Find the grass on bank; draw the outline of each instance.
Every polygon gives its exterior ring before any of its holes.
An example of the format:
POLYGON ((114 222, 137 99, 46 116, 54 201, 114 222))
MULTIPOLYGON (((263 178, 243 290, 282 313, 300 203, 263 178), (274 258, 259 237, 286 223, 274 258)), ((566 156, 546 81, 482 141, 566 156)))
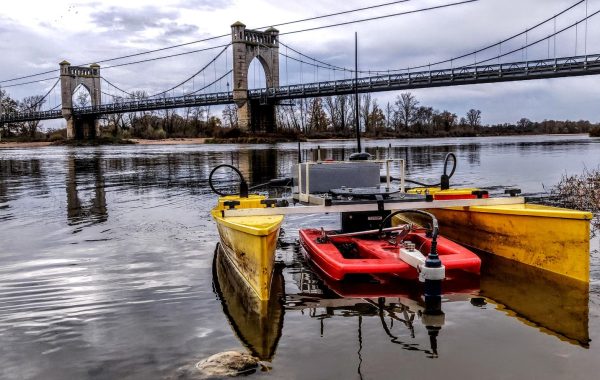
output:
POLYGON ((578 175, 570 175, 564 174, 558 183, 551 188, 551 194, 553 201, 553 205, 577 210, 593 212, 594 216, 592 223, 594 230, 600 230, 600 167, 595 169, 585 169, 583 173, 578 175))

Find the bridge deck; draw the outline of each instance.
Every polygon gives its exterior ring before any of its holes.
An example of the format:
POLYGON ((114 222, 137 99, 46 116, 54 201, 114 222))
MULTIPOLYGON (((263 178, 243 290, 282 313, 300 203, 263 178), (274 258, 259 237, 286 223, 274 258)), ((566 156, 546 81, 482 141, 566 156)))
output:
MULTIPOLYGON (((508 63, 477 65, 446 69, 396 73, 358 78, 356 86, 359 93, 415 89, 423 88, 514 81, 555 78, 573 76, 595 75, 600 74, 600 54, 508 63)), ((215 105, 234 103, 232 91, 217 93, 135 100, 89 107, 74 108, 74 115, 95 115, 215 105)), ((275 101, 301 98, 350 94, 355 91, 355 79, 340 80, 283 86, 269 89, 249 90, 249 98, 275 101)), ((63 113, 59 110, 27 112, 0 115, 0 123, 4 123, 61 118, 63 113)))

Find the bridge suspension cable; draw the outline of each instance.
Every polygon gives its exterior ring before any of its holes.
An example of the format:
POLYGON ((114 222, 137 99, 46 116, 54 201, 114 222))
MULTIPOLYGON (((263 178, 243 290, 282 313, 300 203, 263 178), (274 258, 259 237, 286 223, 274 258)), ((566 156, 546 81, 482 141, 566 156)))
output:
MULTIPOLYGON (((201 39, 169 46, 121 56, 98 60, 84 64, 76 65, 79 66, 86 66, 95 63, 105 63, 163 51, 218 39, 231 36, 229 33, 201 39)), ((407 2, 411 0, 399 0, 370 6, 357 8, 345 11, 337 12, 306 18, 259 27, 253 29, 264 29, 270 27, 277 27, 310 21, 346 14, 388 6, 407 2)), ((466 0, 460 2, 403 12, 340 23, 323 26, 314 28, 310 28, 283 33, 280 35, 296 33, 337 26, 375 20, 377 19, 415 13, 473 2, 480 0, 466 0)), ((22 79, 58 72, 57 69, 48 71, 4 80, 0 80, 0 83, 4 83, 22 79)), ((125 65, 146 62, 146 60, 140 61, 106 67, 105 68, 122 66, 125 65)), ((181 55, 203 50, 197 50, 195 51, 171 55, 166 57, 181 55)))
POLYGON ((483 63, 498 59, 516 52, 527 48, 535 45, 543 41, 547 40, 568 30, 586 21, 596 15, 600 13, 600 9, 595 12, 577 21, 572 24, 565 27, 551 34, 527 44, 524 46, 487 59, 475 62, 471 64, 458 67, 461 68, 465 68, 474 66, 483 63))
POLYGON ((15 87, 21 86, 29 84, 38 83, 56 79, 56 77, 47 77, 49 78, 45 78, 37 80, 32 81, 24 82, 8 85, 2 86, 2 88, 6 88, 15 87))
POLYGON ((168 92, 173 90, 178 87, 183 85, 188 82, 201 73, 217 60, 231 45, 232 44, 227 44, 213 59, 206 64, 199 70, 195 73, 183 81, 176 85, 168 89, 155 94, 149 96, 150 98, 159 96, 163 95, 168 92))
MULTIPOLYGON (((353 72, 353 69, 346 68, 344 67, 338 66, 328 63, 307 55, 280 41, 279 40, 279 44, 296 53, 301 56, 327 66, 327 67, 340 71, 346 71, 353 72)), ((290 58, 292 58, 287 55, 281 54, 286 57, 290 58)))
MULTIPOLYGON (((413 70, 426 68, 459 60, 485 51, 499 46, 524 35, 544 25, 562 15, 581 4, 585 2, 587 7, 587 0, 580 0, 575 3, 550 17, 540 22, 533 26, 528 28, 523 31, 506 38, 498 42, 491 44, 468 53, 462 54, 462 55, 439 61, 420 65, 397 69, 376 70, 372 70, 369 72, 382 74, 392 72, 397 72, 413 70)), ((524 46, 520 49, 516 51, 523 49, 528 46, 524 46)), ((494 59, 498 59, 497 55, 494 59)))
POLYGON ((461 1, 423 8, 418 9, 377 16, 343 22, 320 26, 307 28, 298 30, 281 33, 278 35, 286 35, 299 33, 341 26, 377 20, 387 18, 411 14, 452 7, 480 1, 478 0, 465 0, 461 1))
POLYGON ((218 78, 208 84, 197 90, 184 94, 183 96, 187 96, 196 94, 217 83, 221 80, 226 77, 234 71, 231 69, 218 78))
POLYGON ((56 81, 52 86, 46 93, 43 97, 39 99, 36 103, 30 106, 30 108, 34 108, 45 101, 45 100, 54 89, 60 81, 60 78, 56 80, 56 81))
MULTIPOLYGON (((136 96, 132 93, 126 91, 117 86, 112 83, 107 79, 105 77, 101 76, 101 79, 106 82, 109 86, 111 86, 119 91, 120 91, 132 98, 136 96)), ((115 97, 114 95, 106 94, 104 95, 115 97)))

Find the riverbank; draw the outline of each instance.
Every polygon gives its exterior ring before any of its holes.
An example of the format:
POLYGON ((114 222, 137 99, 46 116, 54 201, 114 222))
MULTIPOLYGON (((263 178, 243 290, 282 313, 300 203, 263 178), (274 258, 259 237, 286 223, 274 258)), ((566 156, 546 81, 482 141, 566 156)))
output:
MULTIPOLYGON (((207 138, 169 138, 167 139, 154 140, 146 139, 131 139, 123 140, 123 142, 127 144, 148 145, 185 145, 204 144, 207 138)), ((0 141, 0 148, 32 148, 45 147, 55 145, 68 145, 63 142, 41 141, 26 142, 14 141, 0 141)), ((99 142, 98 145, 112 145, 99 142)))
POLYGON ((48 146, 53 145, 53 142, 49 141, 32 142, 28 142, 6 141, 0 141, 0 148, 23 148, 40 147, 44 147, 48 146))
POLYGON ((207 139, 205 138, 172 138, 156 140, 132 138, 128 140, 130 140, 136 144, 143 145, 187 145, 200 144, 204 144, 207 139))
MULTIPOLYGON (((256 136, 213 138, 210 137, 184 138, 148 139, 133 138, 116 140, 110 139, 99 141, 73 141, 65 142, 64 140, 54 141, 0 141, 0 149, 5 148, 35 148, 56 145, 87 146, 90 145, 116 145, 125 144, 148 145, 185 145, 208 144, 269 144, 300 141, 304 142, 321 141, 341 141, 354 139, 354 137, 317 137, 299 138, 280 137, 268 135, 260 135, 256 136)), ((412 136, 408 137, 383 137, 363 136, 362 140, 381 140, 404 139, 408 140, 417 139, 436 139, 437 137, 412 136)), ((496 137, 537 136, 535 135, 493 135, 489 136, 476 136, 479 137, 496 137)), ((577 135, 579 134, 552 134, 556 136, 562 136, 577 135)))

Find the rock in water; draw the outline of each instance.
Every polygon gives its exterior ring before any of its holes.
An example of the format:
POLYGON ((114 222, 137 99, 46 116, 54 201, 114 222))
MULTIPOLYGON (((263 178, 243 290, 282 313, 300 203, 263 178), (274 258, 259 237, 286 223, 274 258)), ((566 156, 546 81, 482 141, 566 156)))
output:
POLYGON ((196 368, 203 374, 210 376, 235 376, 256 370, 258 363, 258 359, 248 354, 235 351, 227 351, 213 355, 208 358, 197 363, 196 368))
POLYGON ((237 351, 226 351, 211 356, 193 365, 185 366, 178 369, 176 375, 167 379, 211 379, 228 377, 232 377, 240 375, 249 374, 255 371, 259 365, 259 359, 252 356, 246 353, 242 353, 237 351))

